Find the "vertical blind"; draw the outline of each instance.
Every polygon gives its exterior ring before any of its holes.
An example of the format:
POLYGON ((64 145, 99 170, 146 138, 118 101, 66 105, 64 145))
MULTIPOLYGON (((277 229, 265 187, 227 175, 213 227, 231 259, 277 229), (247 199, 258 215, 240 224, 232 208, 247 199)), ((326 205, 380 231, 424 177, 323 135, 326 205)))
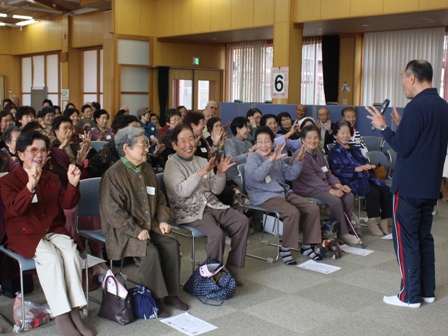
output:
POLYGON ((246 102, 263 102, 271 98, 270 89, 270 75, 273 62, 273 49, 265 39, 261 41, 254 41, 234 43, 227 43, 227 69, 229 69, 227 73, 227 101, 240 100, 246 102))
POLYGON ((389 98, 393 104, 399 107, 403 107, 407 104, 407 100, 403 93, 401 82, 401 73, 405 65, 410 61, 416 59, 423 59, 429 61, 432 65, 434 73, 432 86, 440 90, 441 86, 441 78, 443 58, 443 52, 445 28, 420 29, 400 31, 371 33, 365 33, 364 40, 362 99, 362 105, 370 105, 374 103, 381 103, 385 98, 389 98))

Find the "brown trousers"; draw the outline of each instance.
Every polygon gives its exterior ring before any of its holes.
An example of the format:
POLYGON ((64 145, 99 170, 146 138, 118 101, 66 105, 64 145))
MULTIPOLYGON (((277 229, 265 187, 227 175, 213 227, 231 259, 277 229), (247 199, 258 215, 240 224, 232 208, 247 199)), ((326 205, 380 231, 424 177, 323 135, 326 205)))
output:
POLYGON ((157 299, 169 296, 176 296, 179 294, 180 274, 180 257, 179 244, 177 240, 169 236, 159 234, 153 231, 150 231, 151 240, 147 242, 146 256, 134 258, 137 265, 139 267, 138 272, 141 284, 151 290, 153 297, 157 299))
POLYGON ((225 209, 213 209, 207 206, 204 211, 202 219, 194 221, 190 223, 184 223, 196 228, 207 236, 206 252, 207 256, 223 264, 223 257, 225 246, 225 236, 223 230, 226 231, 231 239, 231 249, 228 256, 227 264, 239 268, 243 268, 245 264, 245 259, 249 226, 249 219, 237 211, 231 208, 225 209))
POLYGON ((299 225, 300 218, 302 217, 303 237, 303 244, 317 244, 322 242, 321 233, 319 207, 313 203, 291 192, 286 194, 285 198, 277 197, 272 198, 259 205, 262 207, 271 210, 275 210, 279 211, 283 219, 283 232, 282 245, 286 247, 294 248, 298 249, 299 225))

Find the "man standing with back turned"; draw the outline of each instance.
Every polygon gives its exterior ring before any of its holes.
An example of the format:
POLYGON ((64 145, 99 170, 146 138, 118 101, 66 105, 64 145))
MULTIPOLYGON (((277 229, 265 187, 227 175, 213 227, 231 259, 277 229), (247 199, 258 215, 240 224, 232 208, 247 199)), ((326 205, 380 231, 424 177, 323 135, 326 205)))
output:
POLYGON ((385 117, 374 107, 365 107, 371 115, 366 117, 371 120, 374 127, 380 130, 383 137, 397 153, 397 159, 391 191, 394 195, 394 221, 393 234, 394 246, 401 275, 401 288, 397 296, 384 296, 383 301, 388 304, 412 308, 420 308, 421 301, 432 304, 435 300, 435 265, 434 242, 431 232, 432 220, 432 211, 438 199, 448 140, 448 103, 439 96, 436 88, 432 88, 433 69, 430 63, 424 60, 413 60, 408 63, 402 72, 402 84, 405 95, 409 99, 413 99, 405 106, 403 118, 399 114, 394 106, 392 116, 398 126, 396 133, 387 126, 385 117))

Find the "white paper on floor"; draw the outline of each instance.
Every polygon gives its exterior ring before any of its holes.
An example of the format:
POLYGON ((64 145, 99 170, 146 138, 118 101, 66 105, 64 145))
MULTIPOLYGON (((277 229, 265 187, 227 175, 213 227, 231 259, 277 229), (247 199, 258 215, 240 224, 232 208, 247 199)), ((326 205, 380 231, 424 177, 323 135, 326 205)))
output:
POLYGON ((392 237, 392 233, 391 233, 389 234, 388 234, 382 237, 381 239, 386 240, 392 240, 393 238, 392 237))
POLYGON ((328 274, 332 273, 341 269, 341 267, 334 266, 322 263, 319 263, 312 260, 308 260, 308 261, 301 264, 297 265, 297 267, 314 271, 321 273, 328 274))
POLYGON ((363 249, 359 248, 351 247, 345 244, 344 244, 339 247, 344 251, 344 252, 362 256, 366 256, 374 252, 373 250, 363 249))
POLYGON ((202 334, 218 328, 215 326, 207 322, 193 316, 186 312, 182 314, 160 320, 163 323, 187 335, 194 336, 202 334))

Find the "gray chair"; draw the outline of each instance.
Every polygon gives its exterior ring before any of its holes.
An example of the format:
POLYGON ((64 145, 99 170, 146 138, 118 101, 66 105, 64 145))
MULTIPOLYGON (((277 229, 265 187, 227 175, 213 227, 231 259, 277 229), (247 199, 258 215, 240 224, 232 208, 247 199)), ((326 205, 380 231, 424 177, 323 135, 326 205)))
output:
POLYGON ((334 143, 330 143, 326 145, 327 149, 328 152, 332 151, 330 150, 336 145, 334 143))
POLYGON ((368 151, 381 151, 383 140, 383 138, 382 137, 374 136, 362 136, 362 139, 366 145, 368 151))
POLYGON ((379 151, 370 151, 368 152, 367 153, 367 158, 371 164, 378 166, 381 165, 386 167, 386 175, 385 184, 389 186, 391 185, 391 180, 387 177, 389 177, 390 166, 390 162, 389 160, 383 152, 379 151))
POLYGON ((270 257, 265 258, 257 255, 245 254, 249 257, 255 258, 260 260, 264 260, 270 263, 276 262, 279 258, 280 235, 279 230, 279 223, 282 218, 281 214, 275 210, 271 210, 249 203, 243 203, 242 198, 242 194, 247 194, 245 183, 245 164, 241 164, 237 166, 239 174, 240 173, 242 184, 241 188, 241 192, 239 195, 239 206, 244 209, 246 209, 263 212, 265 214, 273 214, 275 218, 274 225, 274 229, 276 239, 276 243, 274 244, 269 241, 264 239, 264 231, 266 223, 266 216, 264 216, 263 221, 262 242, 266 244, 276 246, 276 254, 274 258, 270 257))
MULTIPOLYGON (((20 292, 22 293, 21 297, 22 317, 22 322, 18 331, 22 331, 25 325, 25 306, 24 301, 25 301, 24 297, 23 282, 23 271, 35 270, 35 263, 34 259, 30 258, 25 258, 19 254, 12 251, 13 250, 7 249, 4 245, 0 245, 0 251, 9 257, 18 262, 20 271, 20 292)), ((4 318, 8 323, 14 326, 14 322, 10 320, 4 315, 0 314, 0 316, 4 318)))
MULTIPOLYGON (((182 224, 180 226, 173 221, 169 224, 173 227, 173 233, 188 238, 192 240, 191 258, 192 264, 192 273, 194 273, 196 264, 195 253, 195 238, 206 237, 202 232, 195 228, 191 226, 182 224)), ((161 190, 165 196, 167 205, 169 205, 164 182, 163 177, 163 173, 156 174, 158 185, 161 190)))
POLYGON ((397 153, 391 147, 388 151, 390 162, 390 167, 389 178, 391 179, 393 178, 393 174, 397 158, 397 153))
POLYGON ((97 152, 100 151, 103 146, 109 142, 106 141, 91 141, 91 145, 97 152))

